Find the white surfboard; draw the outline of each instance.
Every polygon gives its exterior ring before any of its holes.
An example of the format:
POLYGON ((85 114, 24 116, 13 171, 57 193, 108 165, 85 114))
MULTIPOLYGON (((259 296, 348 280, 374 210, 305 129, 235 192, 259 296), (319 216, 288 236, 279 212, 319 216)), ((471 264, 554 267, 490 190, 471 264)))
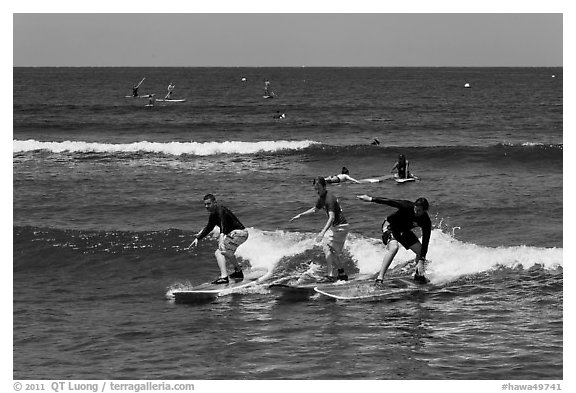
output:
POLYGON ((172 292, 171 294, 176 303, 190 303, 208 301, 213 300, 218 297, 231 294, 238 290, 258 284, 262 280, 264 280, 268 277, 269 273, 267 269, 259 269, 257 268, 244 271, 244 279, 241 281, 236 281, 229 279, 229 284, 220 284, 204 283, 187 290, 177 290, 172 292))
POLYGON ((201 301, 212 300, 219 296, 223 296, 232 293, 232 291, 251 286, 256 284, 256 280, 246 280, 239 282, 234 282, 232 279, 229 284, 214 284, 208 283, 202 284, 190 290, 184 290, 174 291, 172 294, 176 303, 191 303, 201 301))
POLYGON ((411 175, 410 177, 406 178, 399 178, 397 174, 395 175, 394 176, 394 181, 397 183, 403 183, 416 181, 418 178, 415 176, 411 175))
POLYGON ((156 99, 157 102, 173 102, 177 103, 182 102, 186 102, 186 99, 156 99))
POLYGON ((362 183, 379 183, 391 178, 391 175, 386 175, 384 176, 376 177, 372 178, 360 179, 359 181, 362 183))
POLYGON ((362 300, 384 298, 394 299, 423 288, 427 284, 419 284, 408 278, 400 277, 402 278, 391 278, 385 280, 382 287, 375 287, 374 280, 370 280, 356 283, 352 282, 346 285, 327 287, 316 287, 315 292, 334 299, 341 300, 362 300))

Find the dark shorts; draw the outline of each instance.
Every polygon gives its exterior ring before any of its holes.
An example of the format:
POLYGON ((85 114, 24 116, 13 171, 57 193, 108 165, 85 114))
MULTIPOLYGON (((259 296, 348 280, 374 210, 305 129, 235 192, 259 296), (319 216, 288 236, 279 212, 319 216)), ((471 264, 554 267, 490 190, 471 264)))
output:
POLYGON ((419 241, 417 237, 413 232, 409 230, 403 232, 392 230, 386 221, 383 225, 383 230, 382 239, 384 244, 386 245, 392 240, 396 240, 407 250, 419 241))

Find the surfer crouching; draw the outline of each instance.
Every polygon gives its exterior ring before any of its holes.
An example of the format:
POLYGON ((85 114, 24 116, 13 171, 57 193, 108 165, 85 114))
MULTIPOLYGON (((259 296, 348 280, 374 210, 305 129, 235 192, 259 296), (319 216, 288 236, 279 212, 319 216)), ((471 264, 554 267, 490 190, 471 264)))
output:
POLYGON ((382 225, 382 240, 387 249, 387 252, 384 257, 380 271, 375 284, 379 286, 383 284, 383 277, 396 254, 399 247, 399 243, 407 249, 412 250, 416 255, 415 259, 416 265, 414 279, 416 282, 425 283, 429 280, 424 276, 425 270, 424 264, 428 248, 431 232, 431 221, 428 214, 429 204, 425 198, 419 198, 414 202, 406 200, 399 200, 361 195, 356 197, 364 201, 387 205, 398 209, 397 211, 388 216, 382 225), (416 227, 422 228, 422 244, 411 230, 416 227))

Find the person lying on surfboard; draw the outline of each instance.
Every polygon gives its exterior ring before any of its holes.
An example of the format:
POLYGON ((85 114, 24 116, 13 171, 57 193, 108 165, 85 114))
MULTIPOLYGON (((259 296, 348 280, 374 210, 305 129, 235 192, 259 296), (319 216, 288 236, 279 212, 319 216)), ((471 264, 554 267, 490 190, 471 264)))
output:
POLYGON ((336 175, 325 177, 326 183, 330 184, 343 182, 348 181, 359 184, 361 182, 349 176, 349 170, 345 167, 343 167, 341 173, 336 175))
POLYGON ((409 170, 409 162, 408 162, 403 154, 399 154, 398 160, 394 165, 391 171, 393 174, 396 170, 397 172, 397 178, 404 179, 408 178, 413 177, 409 170))
POLYGON ((412 250, 416 255, 415 260, 416 264, 414 280, 421 283, 429 282, 424 274, 425 270, 424 264, 428 248, 431 232, 431 221, 428 214, 429 204, 427 200, 422 197, 413 202, 405 200, 399 200, 361 195, 356 197, 363 201, 383 204, 397 208, 398 210, 387 217, 382 225, 382 240, 387 250, 382 263, 381 269, 375 283, 378 286, 382 285, 384 276, 388 268, 395 256, 399 247, 399 242, 406 249, 412 250), (416 227, 422 228, 422 244, 411 230, 416 227))
POLYGON ((343 268, 338 268, 338 273, 335 278, 333 274, 333 265, 335 261, 341 267, 341 262, 338 254, 342 253, 344 245, 349 229, 349 225, 344 216, 337 197, 326 189, 327 184, 324 177, 317 177, 313 182, 314 187, 319 197, 315 206, 304 212, 296 215, 289 221, 291 222, 298 219, 302 216, 312 214, 324 208, 328 216, 328 219, 323 229, 316 238, 316 242, 321 242, 327 232, 328 234, 328 241, 322 245, 327 264, 327 275, 317 282, 324 283, 335 282, 339 280, 345 281, 349 279, 345 273, 343 268))
POLYGON ((215 253, 216 259, 221 272, 220 277, 211 284, 229 284, 229 278, 240 281, 244 278, 242 269, 236 258, 235 253, 238 247, 248 239, 248 232, 244 226, 232 212, 227 208, 218 204, 214 195, 210 194, 206 194, 203 199, 204 205, 210 214, 207 224, 203 230, 197 234, 195 239, 187 249, 195 247, 199 241, 209 234, 217 225, 220 229, 220 235, 218 247, 215 253), (234 266, 235 272, 228 276, 226 265, 227 261, 234 266))

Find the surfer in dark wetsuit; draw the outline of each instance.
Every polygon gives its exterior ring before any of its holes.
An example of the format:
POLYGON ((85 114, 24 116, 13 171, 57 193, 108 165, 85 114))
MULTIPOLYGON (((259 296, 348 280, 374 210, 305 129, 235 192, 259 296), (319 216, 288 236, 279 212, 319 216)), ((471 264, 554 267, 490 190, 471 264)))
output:
POLYGON ((429 282, 424 275, 425 271, 424 264, 428 248, 431 232, 431 221, 428 214, 429 204, 425 198, 419 198, 414 202, 403 200, 398 200, 360 195, 357 198, 367 202, 372 202, 380 204, 384 204, 398 209, 397 211, 388 216, 382 225, 382 239, 387 248, 387 252, 383 259, 382 266, 376 281, 376 285, 382 285, 384 275, 396 254, 399 247, 398 243, 402 244, 403 248, 412 250, 416 255, 415 260, 416 264, 414 280, 423 283, 429 282), (420 227, 422 231, 422 244, 411 230, 416 227, 420 227))
POLYGON ((199 240, 207 236, 217 225, 220 229, 220 234, 218 248, 215 253, 218 265, 221 271, 220 277, 211 284, 229 284, 229 278, 241 281, 244 277, 241 267, 236 258, 235 253, 238 247, 248 239, 248 232, 244 226, 232 212, 224 206, 218 205, 213 194, 208 194, 203 197, 204 206, 210 213, 208 222, 202 231, 197 234, 195 239, 187 249, 197 246, 199 240), (235 269, 234 273, 228 276, 226 265, 227 261, 231 263, 235 269))
POLYGON ((133 86, 132 91, 132 96, 134 97, 138 97, 139 95, 138 90, 140 86, 146 78, 143 78, 139 83, 133 86))
POLYGON ((397 177, 401 179, 405 179, 411 177, 412 177, 409 170, 409 162, 408 162, 403 154, 399 154, 398 160, 394 165, 391 171, 392 172, 397 171, 397 177))

